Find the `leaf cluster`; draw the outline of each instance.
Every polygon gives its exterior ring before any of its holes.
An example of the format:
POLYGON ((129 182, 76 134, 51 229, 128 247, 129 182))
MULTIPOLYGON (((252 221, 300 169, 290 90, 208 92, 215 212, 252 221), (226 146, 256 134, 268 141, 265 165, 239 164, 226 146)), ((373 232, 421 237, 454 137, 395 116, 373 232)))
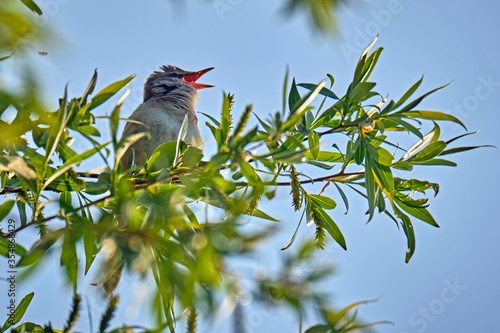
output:
MULTIPOLYGON (((121 107, 128 93, 121 96, 106 117, 95 117, 95 110, 113 98, 133 79, 133 75, 109 85, 96 93, 97 71, 80 98, 69 98, 66 87, 55 111, 48 111, 30 99, 16 98, 12 91, 0 90, 0 116, 5 113, 13 114, 12 121, 0 120, 0 131, 8 133, 0 143, 0 173, 2 193, 16 196, 0 205, 0 218, 6 217, 16 204, 22 223, 16 233, 33 226, 39 229, 39 240, 28 250, 18 244, 14 252, 22 256, 17 266, 33 268, 55 247, 67 279, 76 292, 80 276, 96 266, 100 273, 97 284, 109 295, 115 290, 124 271, 153 275, 156 284, 154 306, 158 327, 165 327, 174 332, 177 315, 189 308, 188 325, 194 331, 197 311, 213 314, 217 293, 229 293, 233 283, 227 257, 248 254, 276 230, 265 223, 263 230, 248 232, 242 228, 242 217, 249 216, 275 222, 274 218, 259 208, 260 200, 272 200, 279 186, 290 187, 292 205, 302 216, 292 239, 284 248, 291 247, 303 219, 315 226, 315 248, 325 248, 329 237, 347 251, 347 242, 333 216, 339 209, 330 189, 341 198, 347 212, 350 208, 346 188, 366 198, 368 220, 372 219, 376 211, 385 214, 404 230, 408 244, 405 261, 409 261, 415 250, 414 218, 438 227, 428 208, 428 191, 438 192, 439 184, 398 175, 417 166, 451 166, 456 164, 441 157, 478 147, 447 147, 470 132, 447 140, 441 139, 441 130, 436 121, 450 121, 465 127, 460 120, 449 114, 417 108, 422 100, 443 86, 410 100, 423 80, 417 81, 399 100, 389 100, 373 90, 377 84, 368 80, 383 49, 370 52, 375 40, 362 54, 357 64, 352 81, 343 95, 333 92, 334 77, 328 73, 328 82, 288 84, 288 72, 284 82, 283 108, 264 120, 253 113, 249 104, 234 122, 233 95, 224 93, 221 112, 218 117, 205 114, 217 151, 208 157, 202 150, 184 144, 182 129, 177 142, 167 142, 158 147, 144 165, 124 169, 121 159, 133 143, 148 136, 147 132, 125 137, 118 136, 121 107), (417 142, 406 150, 392 139, 398 132, 410 134, 417 142), (78 169, 84 160, 104 164, 98 173, 78 169), (111 139, 103 142, 96 122, 101 119, 107 123, 111 139), (70 148, 74 138, 85 140, 91 148, 82 152, 70 148), (308 184, 325 183, 319 194, 308 184), (424 136, 424 123, 430 124, 433 128, 424 136), (321 101, 318 108, 312 103, 319 97, 321 101), (334 143, 325 147, 325 139, 334 143), (52 224, 57 219, 63 224, 52 224)), ((329 310, 325 299, 310 291, 310 284, 333 272, 319 269, 296 284, 290 277, 291 263, 277 279, 262 281, 260 298, 283 299, 300 312, 308 300, 321 306, 327 326, 314 328, 311 332, 347 331, 355 322, 342 320, 351 307, 337 313, 329 310)), ((8 233, 1 233, 0 254, 9 257, 8 233)), ((298 251, 308 258, 309 247, 298 251)), ((76 319, 76 310, 67 327, 76 319)))

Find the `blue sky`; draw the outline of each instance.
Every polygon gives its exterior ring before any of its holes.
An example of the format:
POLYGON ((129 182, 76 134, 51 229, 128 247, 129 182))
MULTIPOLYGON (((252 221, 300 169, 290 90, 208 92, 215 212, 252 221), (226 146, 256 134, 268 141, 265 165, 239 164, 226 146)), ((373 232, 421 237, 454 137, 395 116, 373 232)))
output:
MULTIPOLYGON (((218 12, 213 1, 188 1, 185 6, 174 6, 168 1, 118 1, 86 2, 74 0, 39 0, 46 14, 44 20, 59 36, 61 41, 42 46, 49 55, 36 58, 34 63, 43 77, 46 102, 54 108, 68 81, 71 96, 79 96, 84 90, 95 68, 99 70, 98 89, 134 73, 138 75, 131 85, 131 94, 124 106, 123 115, 127 117, 141 101, 144 79, 162 64, 174 64, 191 71, 214 66, 214 70, 199 81, 217 86, 200 92, 199 111, 217 115, 220 109, 222 92, 233 92, 236 98, 235 113, 241 112, 247 103, 254 103, 254 111, 262 117, 281 108, 281 88, 286 65, 298 82, 319 82, 330 72, 336 79, 333 91, 343 94, 353 74, 356 57, 378 32, 379 38, 377 45, 385 49, 372 76, 381 95, 397 98, 424 74, 420 93, 452 81, 452 85, 428 98, 422 107, 451 113, 462 119, 471 131, 481 131, 463 140, 460 145, 500 144, 498 129, 500 123, 496 108, 500 101, 500 68, 498 64, 500 23, 497 18, 500 5, 492 1, 474 3, 463 0, 430 1, 390 0, 356 3, 339 11, 340 34, 326 38, 312 33, 304 17, 298 15, 287 21, 279 12, 281 2, 218 0, 229 5, 230 11, 218 12)), ((406 241, 403 232, 384 216, 378 216, 366 225, 366 203, 352 193, 351 212, 345 216, 341 208, 332 213, 348 242, 347 253, 334 244, 320 257, 334 261, 338 274, 323 287, 331 291, 334 304, 341 307, 356 301, 381 297, 379 301, 360 308, 360 317, 368 321, 389 320, 395 324, 377 327, 380 332, 398 333, 429 332, 496 332, 500 287, 498 283, 500 255, 496 236, 500 231, 497 209, 499 179, 497 172, 500 160, 498 150, 489 148, 453 156, 459 167, 417 169, 414 176, 441 183, 440 193, 431 203, 431 211, 442 228, 436 229, 416 220, 417 251, 409 264, 404 263, 406 241)), ((50 317, 54 327, 61 327, 68 308, 70 290, 64 286, 55 261, 49 269, 40 271, 25 288, 26 292, 36 289, 37 293, 26 319, 44 322, 50 317)), ((271 271, 285 254, 278 249, 290 239, 300 215, 293 215, 287 189, 281 189, 277 200, 271 204, 263 203, 262 208, 281 220, 280 234, 266 245, 265 256, 258 257, 247 267, 250 272, 257 266, 271 271)), ((272 314, 249 304, 247 332, 291 331, 296 320, 284 313, 272 314)), ((94 307, 94 317, 104 301, 81 282, 94 307)), ((463 130, 450 124, 442 124, 445 139, 461 134, 463 130)), ((127 322, 133 317, 122 305, 115 324, 127 322)), ((203 332, 225 331, 229 321, 220 320, 203 332)), ((126 277, 120 289, 126 291, 137 285, 132 278, 126 277)), ((313 229, 302 227, 302 237, 313 237, 313 229)), ((202 137, 211 141, 209 129, 201 125, 202 137)), ((110 105, 99 108, 99 113, 108 114, 110 105)), ((144 310, 135 321, 148 317, 144 310)))

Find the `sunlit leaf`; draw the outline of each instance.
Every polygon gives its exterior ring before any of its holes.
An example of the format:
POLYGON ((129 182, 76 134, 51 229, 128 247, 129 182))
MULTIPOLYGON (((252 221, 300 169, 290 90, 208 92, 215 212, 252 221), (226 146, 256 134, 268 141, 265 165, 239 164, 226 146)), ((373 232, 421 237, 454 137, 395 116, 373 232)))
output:
POLYGON ((411 110, 417 106, 422 100, 431 94, 437 91, 446 87, 451 84, 451 82, 447 84, 434 89, 426 93, 413 101, 409 103, 396 113, 404 113, 411 110))
POLYGON ((114 82, 106 87, 100 91, 94 96, 90 102, 89 110, 93 109, 105 102, 119 91, 135 77, 135 74, 122 80, 114 82))
POLYGON ((492 147, 496 147, 495 146, 489 145, 483 145, 479 146, 472 146, 458 147, 444 150, 438 155, 441 156, 457 153, 472 150, 480 148, 492 147))
POLYGON ((311 153, 312 158, 315 160, 317 160, 319 155, 319 136, 317 132, 313 131, 311 131, 308 137, 309 149, 309 150, 311 153))
POLYGON ((295 113, 298 107, 301 97, 298 91, 297 86, 295 82, 295 79, 292 80, 292 84, 291 86, 288 100, 289 110, 291 114, 295 113))
POLYGON ((38 5, 32 0, 20 0, 22 3, 32 11, 39 15, 42 15, 42 12, 38 5))
POLYGON ((3 220, 9 213, 12 209, 15 203, 15 201, 13 200, 9 200, 0 205, 0 221, 4 221, 3 220))
POLYGON ((336 202, 332 199, 328 197, 320 195, 313 194, 309 194, 309 199, 313 202, 320 207, 324 209, 333 209, 337 206, 336 202))
POLYGON ((423 75, 419 80, 408 89, 405 93, 392 107, 392 109, 396 109, 405 102, 406 102, 407 99, 413 95, 413 94, 418 88, 422 82, 423 80, 423 75))
POLYGON ((414 156, 410 157, 408 161, 415 162, 427 161, 439 155, 446 147, 446 143, 443 141, 438 141, 431 143, 416 154, 414 156))
POLYGON ((328 232, 337 243, 345 250, 347 250, 346 242, 345 239, 337 225, 329 215, 321 208, 315 208, 315 212, 316 216, 321 218, 322 225, 328 232))
POLYGON ((419 207, 412 207, 408 205, 405 204, 402 200, 396 199, 395 201, 397 205, 409 214, 435 227, 439 227, 439 226, 431 214, 430 214, 426 208, 422 207, 418 208, 419 207))
MULTIPOLYGON (((319 94, 330 98, 338 100, 339 99, 337 95, 332 91, 331 90, 324 87, 319 92, 319 94)), ((314 91, 317 87, 317 85, 316 84, 306 83, 301 83, 297 85, 304 88, 305 88, 311 91, 314 91)))
POLYGON ((34 296, 34 292, 32 292, 23 297, 22 299, 17 306, 14 312, 13 319, 9 316, 5 322, 2 326, 2 331, 5 331, 4 332, 9 328, 20 321, 24 315, 34 296))
POLYGON ((414 111, 399 112, 396 114, 402 114, 408 117, 415 118, 425 119, 430 120, 437 120, 450 121, 460 125, 461 126, 466 130, 467 130, 466 126, 456 117, 450 114, 435 111, 413 110, 414 111))
POLYGON ((415 251, 416 242, 415 241, 415 235, 414 231, 413 226, 409 217, 400 210, 399 209, 395 204, 393 204, 393 208, 395 213, 401 220, 401 224, 407 238, 408 249, 407 249, 405 258, 405 262, 408 263, 415 251))

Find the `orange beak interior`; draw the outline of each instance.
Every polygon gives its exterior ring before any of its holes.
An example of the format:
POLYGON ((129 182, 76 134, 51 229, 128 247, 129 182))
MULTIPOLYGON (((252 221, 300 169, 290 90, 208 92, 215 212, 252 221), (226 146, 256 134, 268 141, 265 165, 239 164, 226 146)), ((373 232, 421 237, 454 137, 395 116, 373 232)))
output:
POLYGON ((182 78, 182 80, 191 85, 197 89, 202 89, 211 87, 215 87, 212 85, 199 83, 195 82, 204 74, 214 69, 214 67, 210 67, 187 75, 182 78))

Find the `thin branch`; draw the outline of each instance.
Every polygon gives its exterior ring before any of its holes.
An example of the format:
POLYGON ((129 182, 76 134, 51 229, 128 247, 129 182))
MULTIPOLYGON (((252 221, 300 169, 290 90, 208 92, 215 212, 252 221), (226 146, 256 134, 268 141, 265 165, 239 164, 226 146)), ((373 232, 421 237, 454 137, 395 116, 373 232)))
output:
MULTIPOLYGON (((340 172, 336 174, 316 178, 312 179, 308 179, 299 181, 300 184, 305 184, 312 183, 316 182, 329 181, 333 178, 339 177, 342 176, 353 176, 362 175, 366 172, 362 171, 358 171, 360 172, 354 172, 348 173, 340 172)), ((281 186, 290 186, 292 182, 277 182, 272 184, 272 185, 281 186)))
MULTIPOLYGON (((19 227, 13 232, 16 233, 30 226, 42 224, 52 219, 60 217, 60 214, 55 214, 48 217, 46 217, 39 221, 33 221, 19 227)), ((111 197, 111 193, 109 195, 94 201, 88 203, 75 209, 75 212, 86 208, 97 204, 111 197)), ((3 234, 0 234, 0 238, 8 238, 6 237, 10 234, 1 233, 3 234)))

